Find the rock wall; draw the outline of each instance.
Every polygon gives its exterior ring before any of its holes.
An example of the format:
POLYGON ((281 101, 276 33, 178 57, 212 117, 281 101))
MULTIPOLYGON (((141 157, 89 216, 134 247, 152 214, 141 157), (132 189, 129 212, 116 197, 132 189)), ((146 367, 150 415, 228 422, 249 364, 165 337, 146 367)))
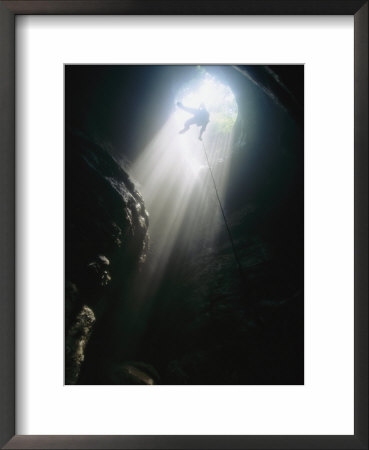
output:
POLYGON ((66 175, 65 192, 66 211, 65 224, 66 292, 65 307, 66 357, 66 384, 77 383, 85 357, 85 350, 93 330, 106 316, 115 305, 125 301, 124 295, 125 287, 129 283, 133 273, 139 270, 146 257, 148 246, 148 215, 142 198, 127 174, 105 150, 77 133, 67 132, 65 150, 65 171, 66 175))

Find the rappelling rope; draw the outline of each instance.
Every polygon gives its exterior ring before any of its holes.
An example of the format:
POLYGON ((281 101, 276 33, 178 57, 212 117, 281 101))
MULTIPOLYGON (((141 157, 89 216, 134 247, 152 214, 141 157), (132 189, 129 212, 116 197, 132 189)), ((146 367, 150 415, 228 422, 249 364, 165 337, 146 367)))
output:
POLYGON ((219 196, 218 191, 216 184, 207 154, 204 143, 202 140, 202 144, 207 163, 210 172, 214 187, 216 195, 220 208, 224 221, 229 237, 236 262, 238 266, 240 272, 242 275, 242 267, 236 251, 230 228, 228 224, 224 210, 219 196))

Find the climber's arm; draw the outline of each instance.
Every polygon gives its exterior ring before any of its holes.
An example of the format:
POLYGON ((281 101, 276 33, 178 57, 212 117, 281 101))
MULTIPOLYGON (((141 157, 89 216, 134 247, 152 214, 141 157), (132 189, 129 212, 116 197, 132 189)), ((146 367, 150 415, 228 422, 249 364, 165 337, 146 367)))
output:
POLYGON ((197 109, 191 108, 184 106, 181 102, 177 102, 177 106, 183 110, 191 114, 195 114, 199 111, 197 109))

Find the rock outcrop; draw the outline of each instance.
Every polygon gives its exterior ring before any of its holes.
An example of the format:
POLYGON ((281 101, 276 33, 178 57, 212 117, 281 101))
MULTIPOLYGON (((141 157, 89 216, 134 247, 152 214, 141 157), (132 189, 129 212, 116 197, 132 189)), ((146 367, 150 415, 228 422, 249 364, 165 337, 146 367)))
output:
MULTIPOLYGON (((148 247, 148 215, 142 198, 125 170, 100 146, 93 143, 76 133, 68 132, 66 136, 65 157, 66 186, 65 191, 66 212, 65 223, 66 291, 65 308, 66 358, 66 384, 77 383, 85 357, 86 347, 95 327, 108 315, 115 305, 124 302, 125 287, 130 281, 131 275, 139 270, 145 259, 148 247)), ((94 359, 93 353, 89 356, 94 359)))

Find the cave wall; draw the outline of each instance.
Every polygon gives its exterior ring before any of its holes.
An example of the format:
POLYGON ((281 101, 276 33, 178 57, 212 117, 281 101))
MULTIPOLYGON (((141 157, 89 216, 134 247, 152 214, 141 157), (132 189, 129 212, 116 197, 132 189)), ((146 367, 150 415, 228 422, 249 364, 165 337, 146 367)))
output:
POLYGON ((65 357, 66 371, 65 376, 66 384, 76 384, 79 379, 89 341, 92 333, 97 344, 94 348, 94 353, 108 354, 110 345, 104 338, 104 334, 98 328, 105 327, 111 313, 125 298, 124 294, 131 277, 145 261, 148 247, 148 215, 142 198, 127 174, 106 150, 93 143, 80 134, 67 132, 66 136, 65 171, 66 175, 65 192, 66 213, 65 222, 65 279, 66 283, 65 310, 65 334, 66 346, 65 357))

